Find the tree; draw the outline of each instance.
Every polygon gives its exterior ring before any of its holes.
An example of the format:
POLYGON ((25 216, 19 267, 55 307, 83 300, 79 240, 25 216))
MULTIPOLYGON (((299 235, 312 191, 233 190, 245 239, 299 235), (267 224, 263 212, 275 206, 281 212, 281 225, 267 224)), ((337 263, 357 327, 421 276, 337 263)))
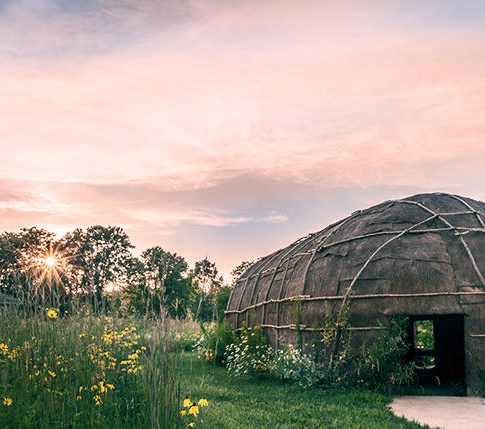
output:
POLYGON ((216 288, 220 286, 222 278, 218 278, 218 270, 215 263, 210 261, 206 256, 204 259, 196 262, 195 265, 193 274, 195 279, 197 280, 198 287, 207 294, 211 292, 216 288))
POLYGON ((34 309, 39 305, 58 305, 65 300, 66 296, 64 266, 61 260, 56 260, 58 244, 53 233, 34 227, 28 229, 24 228, 17 232, 8 232, 0 235, 0 289, 4 293, 17 298, 29 308, 34 309))
POLYGON ((140 315, 146 314, 150 306, 151 294, 147 287, 146 270, 143 262, 140 258, 134 257, 130 257, 126 262, 127 269, 121 290, 123 298, 129 312, 136 313, 140 315))
POLYGON ((158 246, 145 250, 142 254, 141 259, 145 267, 146 285, 146 289, 151 295, 151 311, 159 312, 164 309, 171 318, 186 318, 190 302, 193 295, 192 282, 188 272, 188 265, 185 259, 175 253, 167 252, 158 246))
POLYGON ((195 319, 202 322, 203 321, 215 320, 218 318, 216 313, 217 309, 216 305, 216 298, 218 290, 221 288, 223 280, 222 277, 218 277, 218 270, 215 263, 210 261, 206 256, 204 259, 196 262, 193 272, 194 285, 198 298, 198 303, 195 312, 195 319))
POLYGON ((18 238, 14 233, 3 233, 0 237, 0 291, 9 295, 16 295, 16 286, 18 283, 18 275, 21 269, 19 262, 20 262, 20 258, 18 238))
POLYGON ((90 295, 95 312, 102 307, 104 291, 109 284, 116 285, 127 273, 127 262, 132 257, 131 253, 132 245, 128 236, 121 227, 105 226, 98 225, 89 227, 85 230, 77 229, 65 236, 62 241, 64 251, 76 273, 78 286, 80 290, 90 295))
POLYGON ((230 286, 235 287, 238 281, 242 276, 248 269, 250 266, 254 264, 254 261, 243 261, 238 265, 231 271, 232 281, 230 286))

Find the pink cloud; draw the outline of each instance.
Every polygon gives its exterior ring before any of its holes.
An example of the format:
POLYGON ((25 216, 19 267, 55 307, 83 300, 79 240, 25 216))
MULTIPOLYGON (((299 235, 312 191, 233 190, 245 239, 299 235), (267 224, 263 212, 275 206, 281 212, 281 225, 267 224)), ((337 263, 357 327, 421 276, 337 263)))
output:
POLYGON ((284 58, 267 58, 255 51, 243 56, 244 64, 235 63, 236 54, 221 52, 212 60, 207 58, 213 48, 191 48, 183 55, 174 49, 157 52, 141 50, 110 57, 90 59, 84 65, 60 64, 55 70, 29 69, 3 65, 0 132, 7 161, 3 176, 101 182, 143 179, 154 176, 166 176, 168 186, 183 187, 212 182, 221 170, 255 172, 333 185, 358 183, 371 185, 390 181, 396 185, 409 180, 422 183, 430 178, 426 172, 406 178, 403 170, 423 161, 449 160, 464 152, 468 153, 470 164, 484 153, 480 140, 484 133, 483 121, 485 88, 480 77, 485 67, 483 43, 464 36, 459 38, 438 34, 420 45, 410 41, 379 49, 372 45, 358 45, 353 53, 327 57, 324 50, 309 58, 294 47, 284 58))
POLYGON ((163 224, 166 231, 187 224, 220 228, 262 223, 274 226, 283 225, 292 217, 269 206, 257 213, 234 209, 235 201, 219 207, 194 199, 185 205, 176 200, 191 191, 216 189, 232 178, 249 175, 322 188, 410 187, 424 189, 472 189, 475 197, 484 199, 485 117, 485 41, 483 31, 472 26, 423 25, 385 2, 351 2, 297 1, 196 2, 192 12, 156 9, 153 2, 134 3, 126 0, 116 9, 81 15, 52 13, 48 21, 42 20, 46 11, 39 10, 25 18, 14 8, 8 19, 0 17, 2 39, 6 41, 0 51, 0 147, 2 158, 0 205, 5 229, 36 221, 59 228, 96 223, 116 223, 137 229, 144 225, 163 224), (138 185, 156 188, 139 190, 138 198, 124 195, 138 185), (122 187, 101 193, 100 188, 118 184, 122 187), (165 192, 157 206, 155 192, 165 192))

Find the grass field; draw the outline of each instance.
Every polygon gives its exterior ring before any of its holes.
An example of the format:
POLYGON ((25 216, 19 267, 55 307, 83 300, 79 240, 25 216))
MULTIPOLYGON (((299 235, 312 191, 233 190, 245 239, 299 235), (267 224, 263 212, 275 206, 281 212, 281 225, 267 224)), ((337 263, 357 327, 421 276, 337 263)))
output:
MULTIPOLYGON (((9 429, 26 428, 185 428, 189 422, 195 422, 194 428, 269 428, 418 428, 419 426, 392 415, 388 408, 390 398, 364 391, 325 391, 321 388, 303 389, 295 385, 264 379, 243 379, 231 377, 226 370, 201 360, 192 352, 166 352, 159 325, 142 320, 86 317, 60 318, 49 319, 45 316, 25 318, 4 313, 0 326, 0 427, 9 429), (198 417, 180 416, 181 402, 186 395, 196 401, 206 397, 210 406, 201 408, 198 417)), ((174 325, 172 331, 183 331, 184 327, 174 325)), ((194 336, 189 330, 182 335, 194 336)))
POLYGON ((326 392, 321 388, 303 389, 298 386, 269 380, 235 379, 228 375, 227 371, 201 361, 193 354, 185 354, 181 360, 182 380, 182 390, 194 396, 206 396, 210 401, 210 407, 205 410, 204 422, 207 428, 225 428, 229 429, 256 428, 278 429, 289 428, 351 428, 355 429, 388 428, 419 428, 424 427, 394 416, 387 408, 391 398, 365 391, 352 391, 326 392))

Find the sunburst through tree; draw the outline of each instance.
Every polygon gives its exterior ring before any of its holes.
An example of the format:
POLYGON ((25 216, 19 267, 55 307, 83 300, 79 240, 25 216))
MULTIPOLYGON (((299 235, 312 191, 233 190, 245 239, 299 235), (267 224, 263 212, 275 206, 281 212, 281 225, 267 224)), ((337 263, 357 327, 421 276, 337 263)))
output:
POLYGON ((39 254, 31 260, 28 269, 37 299, 39 299, 45 304, 58 305, 61 297, 65 294, 65 285, 64 278, 68 270, 68 261, 73 257, 64 255, 62 251, 57 244, 50 243, 48 249, 39 254))

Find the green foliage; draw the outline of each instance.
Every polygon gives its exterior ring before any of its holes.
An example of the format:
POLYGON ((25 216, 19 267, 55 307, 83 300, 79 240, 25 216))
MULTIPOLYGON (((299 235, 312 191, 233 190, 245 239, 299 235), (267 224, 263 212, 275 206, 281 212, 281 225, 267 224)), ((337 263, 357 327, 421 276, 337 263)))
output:
POLYGON ((232 280, 231 287, 235 287, 238 281, 242 276, 247 271, 250 266, 254 264, 254 261, 244 261, 237 265, 231 272, 232 280))
POLYGON ((174 253, 164 251, 161 247, 157 246, 146 250, 142 254, 141 258, 145 271, 145 288, 147 300, 146 305, 151 313, 159 314, 162 308, 173 318, 186 318, 190 304, 193 297, 193 292, 191 279, 188 275, 188 265, 184 258, 174 253))
POLYGON ((76 309, 89 306, 96 314, 106 314, 113 311, 158 316, 162 311, 173 318, 187 318, 199 295, 198 283, 206 285, 209 278, 214 277, 209 289, 214 296, 209 301, 211 318, 215 313, 222 319, 224 300, 227 295, 225 288, 217 297, 221 279, 217 277, 217 267, 209 261, 197 263, 198 282, 193 283, 188 265, 184 258, 174 253, 168 252, 157 246, 146 250, 139 258, 132 255, 133 247, 127 234, 120 227, 96 225, 83 229, 78 228, 59 239, 44 229, 33 228, 0 234, 0 294, 14 300, 2 299, 2 303, 19 302, 26 313, 34 313, 47 306, 54 306, 71 313, 76 309), (45 262, 48 257, 55 261, 51 267, 45 262))
POLYGON ((225 315, 224 311, 226 310, 228 300, 231 292, 231 288, 227 286, 221 286, 216 288, 215 288, 210 292, 206 294, 199 289, 194 289, 194 298, 192 301, 192 313, 197 321, 201 324, 215 322, 220 323, 225 319, 225 315))
POLYGON ((54 234, 39 228, 22 229, 15 233, 5 233, 0 236, 0 291, 16 298, 22 303, 25 311, 35 312, 49 305, 64 308, 70 306, 73 300, 89 302, 95 311, 104 310, 104 292, 107 287, 118 283, 126 273, 126 260, 130 258, 132 246, 126 233, 119 227, 92 226, 85 230, 79 229, 67 234, 60 240, 55 239, 54 234), (47 259, 55 262, 53 266, 46 263, 47 259))
POLYGON ((0 236, 0 291, 14 297, 24 303, 26 309, 34 311, 39 307, 50 305, 58 306, 64 300, 65 292, 61 286, 61 278, 50 279, 42 261, 56 246, 53 233, 35 227, 28 229, 22 229, 18 232, 6 232, 0 236))
POLYGON ((248 328, 244 322, 238 339, 235 343, 229 344, 226 348, 225 353, 226 365, 229 372, 236 376, 250 376, 265 377, 269 376, 272 366, 273 354, 273 350, 269 345, 267 339, 259 325, 254 328, 248 328))
POLYGON ((296 429, 300 428, 355 429, 383 428, 390 429, 417 429, 423 427, 392 414, 389 408, 390 398, 379 394, 358 389, 346 390, 325 390, 318 386, 305 389, 295 383, 283 383, 278 380, 250 378, 235 378, 223 368, 205 364, 192 355, 181 356, 182 392, 189 392, 192 397, 206 396, 209 400, 211 405, 205 409, 204 423, 207 428, 242 429, 256 428, 263 429, 296 429))
POLYGON ((140 258, 132 257, 126 260, 127 269, 126 278, 121 290, 125 304, 125 309, 127 313, 143 316, 150 312, 150 309, 157 307, 153 302, 153 293, 149 290, 147 285, 146 270, 144 263, 140 258))
POLYGON ((414 323, 416 331, 415 334, 415 346, 417 349, 430 350, 434 350, 434 327, 433 320, 416 320, 414 323))
POLYGON ((275 352, 271 363, 271 375, 277 379, 292 382, 306 388, 320 383, 322 378, 322 369, 320 364, 310 357, 301 352, 301 350, 289 344, 287 344, 275 352))
POLYGON ((66 234, 60 242, 60 247, 63 251, 63 255, 69 262, 78 279, 78 286, 81 291, 88 294, 92 299, 94 310, 98 311, 103 309, 103 297, 106 287, 110 284, 115 284, 126 275, 126 262, 131 256, 131 251, 133 247, 127 234, 119 227, 95 225, 84 230, 79 228, 70 233, 66 234))
MULTIPOLYGON (((181 399, 187 394, 192 398, 208 398, 210 406, 203 409, 196 427, 238 429, 250 427, 267 428, 299 428, 310 427, 341 428, 419 428, 420 426, 393 415, 388 408, 389 398, 363 390, 342 391, 313 388, 301 389, 300 385, 268 379, 261 381, 254 378, 234 378, 224 369, 203 364, 194 354, 174 353, 171 341, 180 332, 192 333, 195 326, 175 321, 166 325, 157 320, 125 319, 86 316, 49 320, 45 317, 26 318, 4 313, 0 330, 0 342, 8 344, 8 354, 18 348, 17 355, 6 362, 2 351, 0 362, 0 397, 12 397, 12 406, 0 405, 0 427, 8 429, 37 427, 42 428, 177 428, 186 423, 179 415, 181 399), (141 368, 134 373, 120 370, 134 365, 121 364, 127 360, 140 362, 141 368), (108 391, 100 392, 100 381, 114 385, 108 391), (108 356, 116 357, 116 366, 112 368, 105 364, 111 360, 108 356), (98 392, 103 404, 97 405, 94 398, 98 392), (81 389, 81 399, 76 400, 81 385, 89 389, 81 389), (138 349, 137 358, 129 356, 138 349), (39 363, 34 370, 32 360, 39 363), (49 374, 48 370, 55 372, 55 377, 49 374), (37 368, 41 374, 35 375, 37 368)), ((260 330, 246 329, 247 344, 254 348, 264 346, 265 340, 260 330)), ((281 367, 290 371, 277 378, 283 379, 291 374, 292 368, 297 370, 295 354, 295 361, 281 367)), ((292 351, 281 354, 299 353, 294 347, 292 351)), ((299 379, 290 375, 290 381, 299 379)))
POLYGON ((198 353, 201 358, 210 361, 214 361, 218 365, 225 365, 225 352, 227 347, 237 341, 237 336, 233 329, 224 321, 223 321, 211 327, 201 326, 202 334, 199 339, 194 348, 198 353))
POLYGON ((407 348, 405 340, 406 336, 406 327, 408 323, 408 319, 404 317, 395 317, 389 319, 389 329, 382 330, 381 332, 369 346, 363 347, 356 363, 356 374, 359 382, 369 388, 387 392, 387 393, 397 386, 408 384, 412 381, 415 371, 414 363, 405 361, 405 356, 407 352, 407 348))
POLYGON ((142 316, 160 317, 162 313, 174 319, 193 318, 201 323, 217 321, 221 322, 224 318, 224 313, 231 291, 230 287, 224 285, 215 263, 206 258, 196 262, 193 270, 189 270, 189 266, 183 257, 156 246, 145 250, 139 258, 132 255, 133 246, 127 234, 120 227, 95 225, 84 229, 78 228, 57 240, 52 232, 37 228, 23 229, 18 232, 6 232, 0 235, 0 297, 3 304, 19 304, 27 314, 38 312, 47 306, 52 306, 71 313, 90 307, 95 314, 136 314, 142 316), (55 261, 49 266, 45 260, 49 258, 55 261))
POLYGON ((196 346, 200 340, 201 334, 200 325, 192 321, 186 320, 173 320, 169 322, 168 335, 170 339, 171 350, 175 352, 190 352, 194 351, 196 346))
POLYGON ((196 262, 192 274, 195 297, 194 304, 192 310, 195 319, 201 323, 207 322, 211 322, 222 319, 218 314, 217 297, 222 286, 222 277, 218 277, 218 271, 215 263, 210 261, 207 257, 202 260, 196 262))
POLYGON ((149 325, 135 319, 116 320, 111 318, 97 317, 48 318, 44 316, 20 317, 11 311, 2 314, 0 329, 0 398, 11 398, 12 404, 7 407, 0 403, 0 428, 103 428, 115 426, 120 428, 177 427, 179 421, 178 410, 178 373, 174 360, 168 353, 167 339, 163 325, 152 320, 149 325))
MULTIPOLYGON (((260 327, 249 328, 243 323, 239 339, 225 349, 228 371, 237 376, 259 376, 263 374, 277 379, 294 382, 304 387, 320 384, 327 386, 361 386, 387 392, 394 387, 409 383, 414 376, 414 365, 403 360, 406 354, 405 332, 406 320, 395 318, 391 319, 389 330, 383 329, 371 344, 363 348, 356 356, 351 354, 349 317, 350 311, 348 305, 344 304, 337 312, 325 318, 321 336, 321 344, 318 353, 304 354, 300 346, 285 345, 275 353, 269 346, 263 331, 260 327)), ((299 307, 295 307, 296 315, 300 311, 299 307)))
POLYGON ((318 357, 322 370, 322 382, 329 385, 337 383, 343 383, 350 374, 350 367, 352 366, 351 343, 350 327, 349 323, 350 307, 348 302, 343 302, 341 308, 336 312, 324 318, 321 342, 321 346, 318 352, 318 357))
POLYGON ((363 346, 356 355, 351 355, 351 340, 349 320, 350 312, 350 304, 344 302, 338 312, 334 315, 326 318, 322 335, 322 348, 319 353, 319 360, 322 370, 322 382, 327 385, 338 384, 353 386, 357 385, 385 392, 402 385, 410 383, 414 375, 414 365, 405 361, 407 351, 406 340, 406 327, 408 322, 408 318, 396 317, 390 319, 389 329, 382 329, 369 345, 363 346))
POLYGON ((214 361, 218 365, 227 365, 229 371, 238 376, 268 373, 270 360, 273 353, 265 335, 260 327, 250 328, 244 323, 238 336, 234 330, 224 321, 210 327, 202 326, 202 334, 195 347, 199 357, 209 361, 214 361))
POLYGON ((260 325, 256 325, 255 327, 248 327, 244 321, 241 327, 239 338, 239 342, 246 341, 250 349, 250 350, 254 350, 258 347, 264 347, 269 345, 268 339, 260 325))
POLYGON ((170 338, 166 330, 166 326, 162 324, 153 326, 148 337, 146 357, 142 374, 145 388, 147 414, 144 419, 146 427, 155 428, 172 428, 176 429, 181 427, 181 422, 179 412, 180 393, 179 376, 179 370, 177 366, 177 357, 169 352, 173 347, 170 343, 170 338))

